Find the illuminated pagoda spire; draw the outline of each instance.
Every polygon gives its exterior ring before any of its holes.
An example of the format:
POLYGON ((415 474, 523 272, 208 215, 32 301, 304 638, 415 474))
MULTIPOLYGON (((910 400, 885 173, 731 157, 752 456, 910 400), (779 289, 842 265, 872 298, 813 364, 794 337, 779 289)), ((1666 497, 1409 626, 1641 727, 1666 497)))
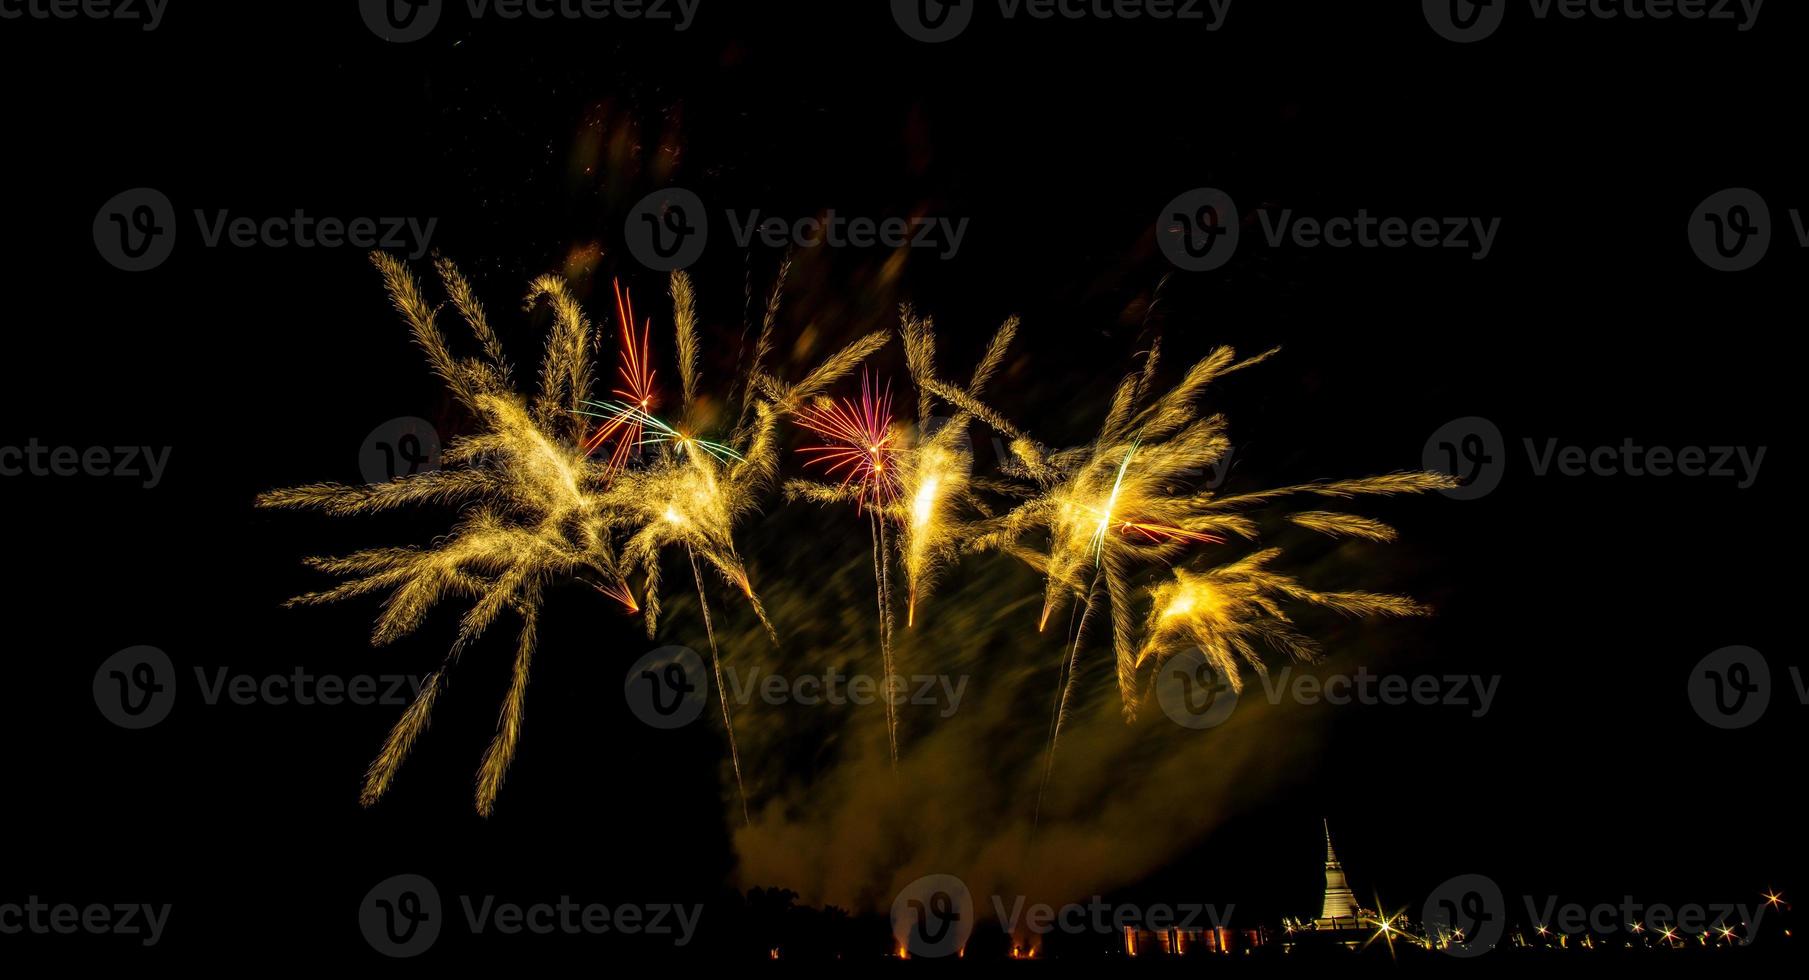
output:
POLYGON ((1355 920, 1359 915, 1359 907, 1334 849, 1329 829, 1329 821, 1324 821, 1326 842, 1325 873, 1326 881, 1321 915, 1319 921, 1327 923, 1336 923, 1340 920, 1355 920))

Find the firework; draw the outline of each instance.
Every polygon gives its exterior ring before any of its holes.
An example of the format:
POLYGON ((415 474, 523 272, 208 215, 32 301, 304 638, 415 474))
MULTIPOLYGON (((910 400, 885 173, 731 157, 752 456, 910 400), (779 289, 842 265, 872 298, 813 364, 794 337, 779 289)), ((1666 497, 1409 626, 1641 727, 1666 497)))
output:
POLYGON ((788 266, 784 266, 768 306, 767 323, 741 388, 745 393, 743 418, 733 431, 718 442, 702 435, 707 419, 700 393, 701 342, 697 328, 694 290, 684 273, 675 271, 670 279, 681 391, 680 412, 677 422, 666 422, 629 403, 583 402, 578 412, 611 420, 630 419, 643 435, 639 445, 653 449, 646 465, 618 472, 600 499, 612 512, 623 515, 627 536, 620 547, 624 566, 641 568, 646 578, 645 618, 649 638, 655 634, 659 612, 660 557, 667 549, 682 548, 693 572, 744 818, 751 822, 731 713, 700 558, 739 590, 775 644, 778 636, 753 587, 732 535, 738 521, 753 511, 777 472, 776 425, 814 393, 834 383, 884 342, 884 334, 875 333, 856 341, 821 365, 796 386, 789 387, 764 371, 764 361, 788 266), (771 399, 755 395, 760 389, 772 394, 771 399))
POLYGON ((931 319, 917 317, 909 307, 902 309, 902 332, 908 367, 919 392, 916 444, 903 474, 904 496, 909 505, 902 522, 902 550, 908 585, 907 625, 914 625, 916 605, 927 599, 939 573, 957 554, 970 525, 959 516, 961 508, 990 516, 974 491, 972 451, 969 430, 974 414, 957 404, 953 416, 940 422, 932 416, 933 396, 942 391, 960 391, 961 402, 973 404, 1003 363, 1004 356, 1018 329, 1018 318, 1009 318, 995 334, 965 389, 954 389, 937 378, 935 370, 935 338, 931 319))
POLYGON ((824 466, 829 474, 843 476, 835 493, 839 496, 851 492, 860 509, 884 512, 897 498, 901 489, 898 475, 899 435, 892 430, 892 402, 889 384, 877 392, 870 376, 863 374, 860 402, 821 400, 798 414, 797 424, 821 436, 826 442, 801 448, 800 453, 811 454, 810 463, 824 466))
MULTIPOLYGON (((870 377, 863 372, 860 402, 821 399, 798 414, 796 424, 821 437, 825 442, 800 448, 812 464, 824 466, 829 474, 843 477, 839 485, 831 486, 796 480, 785 485, 788 499, 806 497, 822 503, 851 499, 870 518, 883 674, 888 684, 895 673, 891 641, 894 629, 890 591, 890 548, 887 527, 901 490, 899 478, 900 434, 893 428, 890 386, 877 391, 870 377)), ((888 690, 884 698, 889 755, 895 769, 898 762, 898 730, 896 705, 888 690)))
MULTIPOLYGON (((642 327, 638 343, 635 334, 635 319, 631 295, 625 292, 618 281, 613 283, 617 310, 617 320, 621 333, 621 362, 618 368, 619 387, 612 392, 621 399, 618 409, 606 415, 607 422, 586 440, 583 447, 586 454, 594 453, 613 436, 617 439, 610 461, 611 469, 618 471, 640 450, 646 421, 655 407, 654 372, 651 366, 650 317, 642 327)), ((601 404, 586 401, 587 406, 601 404)))
MULTIPOLYGON (((996 548, 1021 558, 1045 575, 1045 590, 1038 630, 1070 600, 1083 604, 1061 667, 1049 730, 1044 779, 1046 787, 1073 694, 1082 640, 1101 601, 1109 611, 1120 705, 1128 721, 1140 703, 1137 679, 1145 668, 1160 661, 1174 639, 1192 639, 1238 684, 1239 664, 1262 667, 1256 641, 1291 656, 1311 659, 1317 648, 1289 624, 1283 602, 1308 602, 1352 614, 1413 615, 1424 610, 1407 599, 1363 593, 1318 593, 1264 567, 1277 553, 1272 549, 1202 574, 1175 568, 1171 581, 1154 588, 1155 607, 1139 640, 1132 582, 1150 570, 1183 564, 1197 547, 1257 537, 1257 524, 1245 511, 1299 493, 1341 498, 1423 492, 1452 486, 1451 477, 1413 472, 1223 496, 1190 488, 1188 478, 1218 464, 1230 447, 1223 416, 1201 416, 1194 403, 1213 381, 1270 358, 1275 350, 1240 361, 1229 347, 1219 347, 1189 369, 1176 386, 1157 396, 1153 390, 1160 345, 1151 348, 1143 369, 1120 382, 1098 436, 1088 446, 1051 453, 968 393, 939 384, 934 390, 1013 437, 1011 471, 1037 488, 1030 499, 999 518, 971 542, 976 549, 996 548), (1038 551, 1021 543, 1033 531, 1046 535, 1047 551, 1038 551)), ((1368 518, 1326 511, 1293 514, 1293 523, 1321 533, 1385 541, 1395 537, 1391 528, 1368 518)))
MULTIPOLYGON (((334 516, 370 514, 410 505, 439 504, 463 508, 451 533, 428 547, 375 548, 342 557, 309 559, 310 566, 349 579, 334 587, 294 598, 289 605, 313 605, 388 592, 372 641, 382 645, 414 632, 434 607, 447 600, 469 600, 453 645, 391 732, 367 773, 360 800, 370 806, 382 797, 428 722, 448 671, 462 653, 508 611, 521 619, 510 686, 477 778, 476 810, 490 814, 519 740, 545 587, 560 581, 583 580, 633 612, 645 612, 650 636, 657 623, 660 551, 682 544, 694 573, 720 690, 722 677, 699 558, 737 585, 769 633, 773 632, 731 540, 735 521, 751 511, 776 470, 775 425, 789 407, 842 376, 885 339, 880 334, 864 338, 791 388, 762 373, 760 356, 753 361, 734 448, 695 437, 699 348, 691 286, 681 274, 672 280, 684 414, 676 425, 657 418, 648 320, 636 342, 632 306, 625 292, 617 292, 622 341, 617 402, 592 400, 594 329, 561 279, 544 275, 530 286, 527 305, 550 307, 553 321, 533 398, 517 394, 500 343, 470 285, 447 260, 435 264, 446 293, 482 349, 481 357, 455 356, 416 280, 398 260, 379 252, 372 256, 391 298, 437 375, 479 424, 477 433, 451 441, 439 469, 369 486, 316 484, 262 494, 261 507, 318 509, 334 516), (637 565, 646 573, 645 603, 637 603, 625 575, 637 565), (607 460, 592 458, 612 437, 617 443, 607 460), (755 377, 776 398, 756 395, 755 377)), ((725 692, 722 704, 738 786, 741 779, 725 692)))
POLYGON ((367 806, 380 799, 426 725, 449 667, 508 610, 521 618, 511 682, 493 739, 479 768, 477 811, 490 813, 519 740, 527 683, 545 587, 556 580, 581 578, 631 609, 636 607, 610 536, 616 519, 593 492, 608 476, 581 448, 582 430, 567 410, 589 385, 589 324, 561 280, 543 276, 530 289, 529 304, 546 302, 555 316, 533 404, 512 391, 510 366, 469 284, 447 260, 436 263, 443 286, 485 352, 481 358, 455 357, 416 281, 398 260, 379 252, 373 256, 391 298, 435 371, 479 423, 479 433, 452 441, 442 456, 443 468, 369 486, 317 484, 266 493, 257 500, 262 507, 319 509, 336 516, 367 514, 415 504, 461 505, 465 513, 448 536, 425 548, 381 548, 307 562, 318 569, 350 580, 291 600, 290 605, 315 605, 386 591, 390 592, 373 633, 373 644, 387 644, 414 631, 437 604, 453 598, 472 601, 442 667, 432 672, 368 770, 361 798, 367 806))
MULTIPOLYGON (((892 422, 890 387, 877 391, 864 376, 860 402, 824 400, 799 414, 797 422, 826 441, 799 450, 843 480, 834 486, 796 480, 787 483, 786 496, 824 503, 851 501, 869 516, 873 540, 876 589, 883 668, 887 679, 895 676, 891 642, 894 628, 890 565, 896 550, 908 578, 907 625, 913 625, 918 598, 926 596, 940 567, 958 554, 958 543, 967 524, 956 515, 957 503, 986 512, 971 488, 972 453, 967 436, 972 414, 958 409, 951 419, 934 418, 934 336, 931 321, 917 317, 909 306, 901 308, 901 331, 909 370, 918 388, 917 422, 913 441, 892 422)), ((997 371, 1018 325, 1014 317, 1000 327, 963 394, 973 398, 997 371)), ((886 701, 888 740, 893 766, 898 762, 897 713, 891 696, 886 701)))
POLYGON ((1268 570, 1267 565, 1280 554, 1280 549, 1268 548, 1231 563, 1197 572, 1177 568, 1171 578, 1150 589, 1152 604, 1136 666, 1158 661, 1181 641, 1198 647, 1235 690, 1242 690, 1241 672, 1244 666, 1264 673, 1264 649, 1282 652, 1296 659, 1311 660, 1320 652, 1317 643, 1299 631, 1285 611, 1288 603, 1307 603, 1352 616, 1372 615, 1398 617, 1424 615, 1427 608, 1405 597, 1365 592, 1320 592, 1304 587, 1296 578, 1268 570))

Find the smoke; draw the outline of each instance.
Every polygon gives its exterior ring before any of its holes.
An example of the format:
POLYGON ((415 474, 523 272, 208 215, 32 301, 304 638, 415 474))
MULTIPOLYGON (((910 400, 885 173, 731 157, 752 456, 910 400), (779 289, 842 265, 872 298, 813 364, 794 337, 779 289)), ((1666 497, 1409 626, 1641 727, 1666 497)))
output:
MULTIPOLYGON (((741 683, 744 697, 732 706, 754 819, 736 835, 739 886, 789 887, 809 904, 831 904, 858 912, 884 911, 904 885, 927 874, 956 874, 983 905, 995 895, 1058 906, 1135 882, 1191 848, 1244 801, 1267 792, 1284 772, 1300 771, 1314 749, 1312 734, 1284 728, 1282 713, 1247 689, 1228 721, 1199 731, 1172 722, 1150 696, 1134 723, 1123 721, 1107 636, 1082 646, 1076 694, 1042 807, 1034 823, 1050 717, 1071 623, 1058 616, 1039 634, 1041 580, 1022 566, 997 555, 967 559, 897 641, 898 673, 909 679, 900 707, 900 763, 890 766, 882 703, 804 704, 786 694, 769 701, 755 682, 829 676, 881 675, 868 524, 849 510, 792 506, 772 515, 757 534, 794 537, 789 548, 751 540, 754 583, 783 637, 775 649, 748 615, 731 615, 722 636, 726 667, 741 683)), ((725 813, 740 810, 731 796, 724 797, 725 813)))

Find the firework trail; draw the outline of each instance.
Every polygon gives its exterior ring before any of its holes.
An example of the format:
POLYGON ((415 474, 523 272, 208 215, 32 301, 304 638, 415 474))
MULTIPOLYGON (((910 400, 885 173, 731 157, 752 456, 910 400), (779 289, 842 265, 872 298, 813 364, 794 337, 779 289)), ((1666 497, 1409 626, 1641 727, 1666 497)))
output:
MULTIPOLYGON (((533 398, 515 392, 512 368, 471 286, 447 259, 434 264, 446 293, 482 350, 477 358, 455 355, 415 277, 389 254, 372 254, 388 293, 434 371, 479 424, 477 433, 450 441, 440 468, 368 487, 323 483, 264 493, 259 507, 319 510, 333 516, 363 515, 424 503, 460 507, 462 514, 450 533, 427 547, 374 548, 346 556, 308 559, 308 565, 348 580, 289 601, 295 607, 388 593, 371 638, 381 646, 414 632, 436 605, 450 599, 469 600, 453 645, 393 729, 366 774, 360 801, 373 806, 386 792, 429 721, 449 669, 506 611, 521 618, 510 685, 477 777, 476 809, 489 816, 519 742, 545 587, 566 579, 586 582, 633 613, 644 612, 650 637, 657 626, 660 551, 682 544, 690 557, 721 690, 721 670, 699 557, 740 588, 769 635, 775 635, 731 540, 735 521, 751 512, 777 470, 776 424, 798 404, 845 374, 886 339, 877 333, 856 342, 791 387, 764 373, 760 356, 752 363, 734 447, 696 437, 699 345, 690 282, 678 274, 672 280, 684 414, 675 426, 656 418, 648 320, 636 342, 632 305, 625 291, 617 293, 622 343, 616 403, 592 400, 595 331, 562 279, 548 275, 532 282, 527 307, 548 306, 553 316, 533 398), (646 574, 645 603, 637 603, 626 574, 637 565, 646 574), (592 458, 612 438, 616 444, 607 460, 592 458)), ((739 758, 730 725, 731 760, 740 786, 739 758)), ((778 307, 776 287, 767 327, 778 307)))
MULTIPOLYGON (((961 541, 971 525, 958 516, 956 504, 989 517, 990 512, 976 494, 969 429, 975 414, 956 404, 954 415, 938 424, 932 413, 937 392, 951 389, 937 378, 934 362, 936 345, 932 319, 918 317, 908 305, 901 310, 901 331, 909 371, 918 390, 917 443, 904 478, 904 491, 910 505, 903 524, 903 552, 909 590, 907 625, 914 625, 918 601, 927 599, 940 572, 958 555, 961 541)), ((990 342, 961 397, 970 403, 977 399, 1000 368, 1020 323, 1014 316, 1003 323, 990 342)))
POLYGON ((755 509, 762 491, 769 488, 777 470, 776 424, 815 392, 832 384, 885 342, 884 333, 875 333, 854 342, 813 371, 796 387, 788 387, 762 369, 786 273, 783 267, 769 305, 768 321, 745 382, 750 401, 743 422, 722 442, 702 437, 708 421, 700 394, 701 346, 692 284, 682 272, 673 273, 670 281, 681 393, 679 421, 670 424, 629 403, 585 403, 580 411, 610 420, 629 418, 642 434, 639 445, 654 449, 647 465, 618 472, 601 497, 607 507, 625 517, 628 535, 620 549, 624 565, 641 568, 647 580, 645 614, 649 638, 657 631, 660 557, 667 549, 682 546, 690 563, 711 649, 712 663, 745 822, 751 822, 730 707, 699 557, 742 593, 774 644, 778 636, 754 589, 732 538, 736 523, 755 509), (773 394, 771 399, 752 398, 757 387, 773 394))
POLYGON ((890 385, 876 391, 872 378, 863 372, 860 401, 821 399, 799 413, 795 423, 825 440, 822 444, 801 447, 798 452, 809 455, 811 464, 824 466, 829 475, 842 475, 841 484, 833 486, 793 480, 785 486, 788 500, 803 496, 819 502, 850 500, 870 517, 882 665, 886 686, 883 690, 890 761, 895 770, 898 762, 898 718, 890 684, 895 672, 892 650, 893 619, 889 580, 889 552, 886 528, 900 493, 899 468, 899 434, 893 427, 890 385))
MULTIPOLYGON (((871 518, 882 661, 888 685, 896 674, 892 643, 895 625, 889 567, 895 550, 908 578, 907 626, 914 625, 917 602, 926 597, 939 570, 959 554, 959 541, 969 525, 958 516, 957 504, 989 514, 973 490, 972 453, 967 434, 973 414, 958 409, 952 418, 939 420, 932 416, 935 342, 932 322, 902 307, 900 332, 909 371, 919 391, 914 441, 892 422, 890 386, 877 390, 865 376, 859 402, 823 400, 798 414, 797 423, 825 440, 798 450, 843 479, 838 486, 795 480, 786 483, 787 499, 805 499, 820 503, 853 502, 871 518), (894 547, 887 525, 896 523, 898 544, 894 547)), ((1012 317, 996 333, 964 393, 972 398, 999 369, 1019 322, 1012 317)), ((892 766, 898 763, 898 713, 889 686, 885 697, 892 766)))
POLYGON ((617 518, 592 492, 608 475, 580 447, 584 430, 567 411, 589 386, 589 324, 561 281, 550 276, 534 281, 528 304, 547 303, 555 322, 547 343, 538 394, 532 403, 512 390, 510 366, 469 284, 448 260, 435 263, 444 288, 484 351, 479 359, 454 356, 415 280, 398 260, 379 252, 373 256, 395 308, 402 314, 433 369, 479 424, 479 433, 452 441, 442 456, 443 468, 369 486, 316 484, 262 494, 260 507, 318 509, 335 516, 369 514, 418 503, 462 506, 463 515, 450 534, 429 547, 377 548, 338 558, 310 558, 311 567, 350 579, 328 590, 296 597, 290 606, 323 604, 390 590, 371 639, 381 646, 414 632, 435 605, 451 598, 472 601, 441 667, 431 673, 368 770, 361 798, 367 806, 381 798, 427 723, 450 666, 508 610, 522 618, 512 676, 494 737, 479 768, 477 811, 489 815, 518 742, 524 713, 526 687, 545 586, 558 579, 581 578, 634 612, 637 608, 611 539, 617 518))
MULTIPOLYGON (((1230 448, 1223 416, 1201 416, 1194 403, 1213 381, 1269 358, 1275 351, 1239 361, 1231 348, 1218 347, 1188 370, 1178 384, 1158 396, 1153 390, 1160 346, 1152 347, 1142 371, 1123 379, 1098 434, 1090 445, 1052 453, 967 393, 941 384, 935 392, 1013 436, 1011 472, 1035 485, 1035 495, 996 520, 972 542, 976 549, 998 548, 1024 560, 1046 577, 1039 631, 1068 600, 1084 603, 1063 669, 1046 752, 1044 787, 1052 770, 1079 666, 1078 652, 1094 608, 1102 597, 1109 610, 1121 707, 1127 720, 1136 717, 1139 671, 1162 660, 1163 642, 1183 636, 1198 642, 1240 690, 1239 662, 1261 671, 1264 664, 1252 638, 1290 656, 1310 659, 1316 650, 1291 624, 1279 600, 1312 602, 1351 614, 1412 615, 1424 610, 1404 598, 1357 593, 1317 593, 1282 575, 1258 570, 1276 554, 1271 550, 1198 576, 1176 568, 1176 581, 1155 591, 1159 609, 1140 643, 1132 603, 1132 580, 1151 569, 1184 563, 1195 547, 1257 537, 1257 523, 1243 511, 1293 495, 1308 494, 1339 498, 1424 492, 1452 485, 1449 476, 1427 473, 1400 473, 1355 480, 1315 483, 1232 496, 1191 489, 1186 479, 1218 463, 1230 448), (1234 602, 1217 592, 1235 581, 1255 592, 1234 602), (1048 551, 1036 551, 1020 542, 1034 530, 1047 538, 1048 551)), ((1394 531, 1370 518, 1313 510, 1292 516, 1293 523, 1329 535, 1391 541, 1394 531)))

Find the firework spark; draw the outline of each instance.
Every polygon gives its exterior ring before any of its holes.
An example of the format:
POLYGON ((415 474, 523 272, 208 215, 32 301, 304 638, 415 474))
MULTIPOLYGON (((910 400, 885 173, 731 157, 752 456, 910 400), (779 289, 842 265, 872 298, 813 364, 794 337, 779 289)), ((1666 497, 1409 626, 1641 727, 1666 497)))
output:
POLYGON ((957 556, 971 526, 961 515, 965 511, 991 516, 976 494, 969 429, 975 415, 957 401, 955 414, 943 421, 933 417, 934 397, 943 391, 959 391, 962 402, 974 403, 1001 366, 1020 323, 1016 317, 1009 318, 995 334, 965 389, 955 389, 937 379, 934 363, 936 346, 932 320, 916 316, 909 306, 901 311, 901 327, 908 367, 919 392, 916 444, 902 475, 904 496, 911 502, 903 523, 902 550, 908 585, 907 626, 915 625, 915 607, 929 596, 941 571, 957 556))
POLYGON ((860 402, 821 400, 799 413, 796 424, 824 438, 824 443, 803 447, 798 452, 811 454, 810 463, 824 466, 831 476, 841 473, 843 479, 837 491, 852 491, 859 508, 883 511, 895 502, 900 492, 898 465, 900 439, 892 426, 892 398, 889 384, 877 391, 871 377, 863 373, 860 402))
MULTIPOLYGON (((797 424, 824 439, 823 443, 799 448, 812 464, 824 466, 830 475, 842 474, 841 484, 833 486, 791 480, 786 489, 788 498, 806 496, 821 502, 850 499, 870 517, 883 675, 889 683, 895 672, 891 641, 894 629, 890 588, 890 544, 886 526, 893 519, 890 511, 899 496, 899 435, 893 428, 890 386, 876 392, 871 377, 863 372, 860 402, 822 398, 796 416, 797 424)), ((884 697, 889 755, 894 769, 898 763, 898 717, 893 697, 884 697)))
MULTIPOLYGON (((1128 721, 1141 703, 1137 679, 1148 666, 1161 661, 1167 642, 1182 637, 1198 642, 1236 684, 1239 662, 1261 668, 1253 638, 1294 657, 1311 658, 1317 649, 1288 621, 1281 601, 1313 602, 1355 615, 1413 615, 1424 610, 1406 599, 1362 593, 1318 593, 1262 568, 1276 553, 1266 551, 1199 576, 1176 568, 1173 581, 1155 589, 1156 610, 1140 641, 1131 583, 1148 572, 1184 563, 1195 546, 1257 537, 1257 524, 1245 511, 1290 495, 1311 494, 1337 498, 1424 492, 1453 485, 1446 475, 1414 472, 1224 496, 1190 488, 1188 478, 1217 464, 1230 448, 1225 418, 1200 415, 1194 404, 1212 381, 1270 358, 1275 350, 1239 361, 1231 348, 1219 347, 1189 369, 1176 386, 1158 396, 1153 391, 1160 346, 1150 350, 1143 370, 1121 381, 1099 434, 1088 446, 1051 453, 967 393, 942 384, 934 390, 1013 437, 1011 473, 1032 482, 1038 492, 973 539, 973 548, 997 548, 1021 558, 1045 575, 1045 595, 1038 630, 1070 599, 1085 604, 1061 670, 1051 720, 1044 779, 1046 786, 1072 699, 1082 639, 1101 598, 1109 610, 1121 707, 1128 721), (1047 536, 1047 551, 1034 550, 1021 542, 1034 531, 1047 536)), ((1321 510, 1294 514, 1292 522, 1320 533, 1385 541, 1395 537, 1392 528, 1367 518, 1321 510)))
MULTIPOLYGON (((546 586, 577 579, 645 616, 650 636, 657 625, 660 551, 682 544, 696 580, 720 691, 722 674, 699 558, 736 585, 769 633, 773 632, 731 539, 735 521, 750 512, 776 472, 775 424, 798 401, 834 382, 885 340, 882 333, 864 338, 790 388, 765 375, 756 356, 732 447, 694 437, 699 348, 691 286, 681 274, 672 278, 685 422, 670 426, 647 411, 656 405, 647 325, 634 341, 632 308, 625 292, 617 291, 623 339, 619 402, 592 401, 594 330, 562 279, 543 275, 529 289, 528 306, 546 303, 554 317, 533 400, 514 392, 510 365, 470 285, 448 260, 435 263, 441 283, 483 350, 481 358, 455 356, 418 284, 400 261, 379 252, 372 256, 391 298, 435 372, 479 423, 479 432, 450 442, 441 468, 370 486, 316 484, 262 494, 261 507, 317 509, 335 516, 368 514, 416 504, 460 505, 464 512, 450 534, 429 547, 378 548, 308 563, 347 582, 291 600, 290 605, 311 605, 388 592, 372 641, 387 644, 414 631, 436 605, 451 599, 470 600, 452 647, 390 734, 366 776, 361 801, 371 806, 383 796, 424 729, 453 662, 507 611, 521 617, 511 683, 478 777, 476 809, 489 815, 519 741, 529 673, 546 586), (645 603, 637 603, 625 573, 638 565, 646 575, 645 603), (608 461, 591 457, 612 435, 619 440, 608 461), (776 398, 756 395, 755 376, 776 398), (606 425, 592 432, 590 419, 601 416, 606 425), (652 445, 643 465, 631 465, 652 445)), ((740 773, 725 693, 722 706, 739 786, 740 773)))
POLYGON ((589 385, 589 323, 561 280, 548 276, 533 283, 529 303, 547 302, 555 317, 533 406, 510 388, 511 369, 469 284, 445 259, 436 264, 443 286, 485 351, 482 358, 455 357, 416 281, 398 260, 379 252, 372 256, 393 301, 437 374, 480 424, 479 433, 452 441, 442 457, 443 468, 369 486, 316 484, 262 494, 259 507, 319 509, 336 516, 374 513, 414 504, 462 505, 466 511, 450 535, 427 548, 377 548, 342 557, 310 559, 310 566, 350 579, 330 589, 293 598, 291 605, 321 604, 390 590, 373 634, 374 644, 388 644, 414 631, 437 604, 449 599, 470 599, 454 643, 440 668, 431 673, 367 772, 361 800, 370 806, 384 794, 428 721, 449 667, 508 610, 521 618, 512 679, 493 739, 480 766, 476 802, 479 813, 489 814, 517 746, 545 586, 556 581, 580 577, 633 611, 637 608, 610 535, 616 519, 593 491, 607 479, 606 468, 582 451, 580 430, 566 410, 589 385))
POLYGON ((644 429, 643 419, 655 406, 654 379, 657 373, 651 368, 650 317, 643 326, 638 344, 635 335, 635 320, 631 295, 623 290, 618 281, 613 283, 621 341, 618 375, 621 386, 613 390, 625 410, 606 415, 606 424, 598 428, 584 443, 584 451, 591 455, 613 436, 619 437, 610 459, 611 470, 618 471, 634 456, 638 455, 644 429))
MULTIPOLYGON (((914 625, 917 600, 926 595, 942 565, 956 557, 967 523, 957 515, 957 503, 986 512, 971 488, 972 452, 966 435, 973 415, 960 409, 948 420, 933 417, 934 336, 930 320, 918 318, 908 306, 901 309, 901 331, 909 369, 918 388, 916 439, 907 446, 905 434, 892 422, 890 386, 877 393, 865 377, 860 402, 826 400, 797 416, 799 424, 827 441, 800 450, 844 477, 839 487, 795 480, 786 485, 787 496, 825 503, 852 501, 871 518, 882 665, 887 679, 895 676, 892 642, 895 627, 891 583, 892 554, 896 551, 907 575, 907 625, 914 625), (898 526, 895 544, 889 524, 898 526)), ((1015 318, 1007 321, 996 334, 965 392, 971 397, 996 373, 1018 326, 1015 318)), ((898 722, 895 704, 889 696, 886 701, 888 740, 894 768, 898 762, 898 722)))
MULTIPOLYGON (((699 392, 701 347, 692 284, 682 272, 674 272, 671 281, 681 394, 679 421, 671 424, 625 404, 601 404, 608 413, 633 415, 646 434, 642 442, 657 450, 645 466, 620 472, 601 496, 606 507, 624 516, 629 535, 620 548, 624 564, 642 569, 647 579, 645 613, 648 637, 654 636, 660 607, 658 593, 661 555, 668 549, 682 548, 691 566, 706 632, 745 823, 751 823, 745 787, 700 558, 740 591, 774 643, 778 636, 757 595, 732 538, 736 522, 752 512, 776 474, 779 451, 775 431, 780 419, 846 374, 885 341, 879 332, 855 341, 815 369, 799 385, 789 387, 763 371, 763 356, 770 337, 764 332, 745 383, 749 401, 743 421, 722 442, 701 437, 706 415, 699 392), (771 393, 771 398, 755 398, 756 389, 771 393)), ((776 313, 787 267, 783 267, 768 308, 768 331, 776 313)), ((594 414, 600 403, 586 403, 580 411, 594 414)))

